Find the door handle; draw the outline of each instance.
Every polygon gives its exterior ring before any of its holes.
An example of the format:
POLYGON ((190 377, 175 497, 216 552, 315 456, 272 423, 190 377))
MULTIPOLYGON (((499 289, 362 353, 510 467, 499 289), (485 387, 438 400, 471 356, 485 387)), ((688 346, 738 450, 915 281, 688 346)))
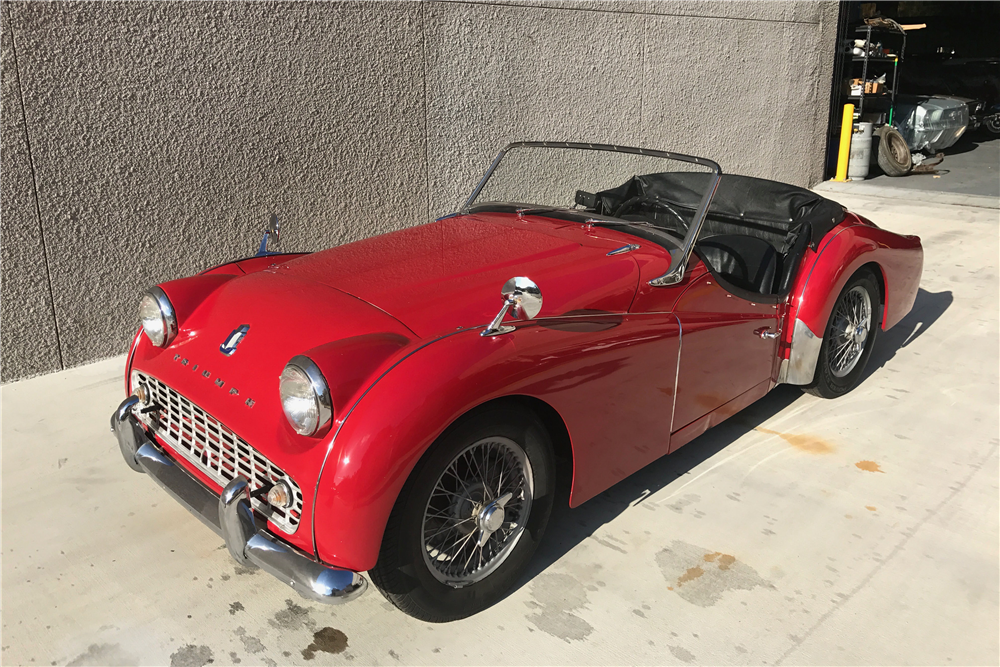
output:
POLYGON ((761 338, 767 340, 776 338, 780 335, 780 331, 771 332, 769 327, 764 327, 757 329, 753 332, 761 338))

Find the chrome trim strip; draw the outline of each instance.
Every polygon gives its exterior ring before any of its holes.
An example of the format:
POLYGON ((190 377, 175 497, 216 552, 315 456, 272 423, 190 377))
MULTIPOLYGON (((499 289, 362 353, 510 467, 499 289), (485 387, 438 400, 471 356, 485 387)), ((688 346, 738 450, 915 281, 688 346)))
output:
MULTIPOLYGON (((293 546, 282 541, 263 528, 258 529, 249 505, 249 496, 245 478, 235 478, 221 498, 158 450, 141 429, 133 416, 126 414, 124 420, 119 420, 139 431, 115 431, 130 434, 134 439, 119 442, 124 454, 132 445, 140 444, 134 458, 145 472, 171 496, 217 534, 223 537, 230 552, 238 562, 257 566, 293 588, 304 598, 321 603, 334 604, 350 601, 364 593, 368 585, 364 577, 352 571, 326 566, 293 546)), ((121 407, 111 418, 117 421, 121 407)))
POLYGON ((628 244, 626 245, 611 251, 607 253, 607 256, 614 256, 628 253, 640 248, 641 246, 637 244, 628 244))
POLYGON ((778 381, 796 385, 807 385, 813 382, 823 341, 822 337, 816 336, 806 324, 796 318, 794 326, 788 363, 782 365, 783 377, 780 372, 778 381))
MULTIPOLYGON (((677 363, 675 373, 675 383, 673 389, 673 398, 671 414, 670 433, 672 434, 674 430, 674 423, 679 381, 679 373, 682 354, 683 334, 683 326, 681 321, 675 313, 674 316, 679 326, 677 363)), ((670 446, 668 441, 668 452, 670 446)))

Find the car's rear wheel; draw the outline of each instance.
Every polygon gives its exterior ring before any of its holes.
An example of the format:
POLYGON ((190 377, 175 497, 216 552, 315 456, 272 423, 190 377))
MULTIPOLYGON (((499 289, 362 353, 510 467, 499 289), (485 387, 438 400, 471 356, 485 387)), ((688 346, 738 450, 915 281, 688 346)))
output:
POLYGON ((813 384, 805 389, 810 393, 826 398, 835 398, 847 393, 859 383, 875 343, 881 324, 881 293, 877 279, 867 268, 853 275, 844 288, 835 304, 825 331, 813 384))
POLYGON ((373 582, 391 603, 411 616, 430 622, 445 622, 470 616, 500 600, 522 575, 545 529, 552 506, 554 491, 554 466, 551 442, 545 428, 533 413, 507 404, 477 411, 459 420, 437 441, 417 465, 403 489, 390 516, 376 566, 369 572, 373 582))

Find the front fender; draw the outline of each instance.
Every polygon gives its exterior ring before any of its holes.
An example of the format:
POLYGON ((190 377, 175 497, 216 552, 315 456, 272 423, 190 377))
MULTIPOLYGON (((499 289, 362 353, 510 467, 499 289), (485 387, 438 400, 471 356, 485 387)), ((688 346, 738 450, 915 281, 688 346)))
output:
POLYGON ((923 251, 918 237, 899 235, 879 228, 862 218, 850 214, 849 219, 829 232, 816 253, 810 253, 804 260, 793 288, 788 319, 793 325, 784 329, 791 332, 790 340, 786 341, 785 356, 779 381, 803 385, 812 383, 820 349, 830 315, 841 292, 852 276, 865 265, 873 265, 883 288, 883 310, 881 314, 881 327, 885 331, 900 321, 911 309, 917 294, 923 265, 923 251))
POLYGON ((539 321, 520 324, 514 333, 493 337, 480 337, 480 329, 459 331, 413 351, 381 376, 356 404, 336 434, 321 476, 314 508, 316 553, 324 562, 360 572, 375 565, 386 522, 399 493, 418 460, 451 423, 470 410, 493 399, 510 396, 528 396, 545 402, 561 417, 569 435, 573 458, 572 506, 583 502, 667 452, 669 441, 669 418, 677 361, 679 328, 673 315, 604 315, 587 318, 568 318, 566 322, 539 321))

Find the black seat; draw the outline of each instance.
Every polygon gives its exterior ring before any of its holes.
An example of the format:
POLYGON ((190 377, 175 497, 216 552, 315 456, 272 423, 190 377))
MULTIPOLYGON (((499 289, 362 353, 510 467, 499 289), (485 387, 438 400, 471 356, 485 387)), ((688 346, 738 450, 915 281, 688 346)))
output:
POLYGON ((719 278, 740 289, 759 294, 770 295, 775 293, 775 283, 778 276, 779 254, 772 245, 763 239, 742 235, 718 235, 699 241, 696 248, 700 257, 719 278))

